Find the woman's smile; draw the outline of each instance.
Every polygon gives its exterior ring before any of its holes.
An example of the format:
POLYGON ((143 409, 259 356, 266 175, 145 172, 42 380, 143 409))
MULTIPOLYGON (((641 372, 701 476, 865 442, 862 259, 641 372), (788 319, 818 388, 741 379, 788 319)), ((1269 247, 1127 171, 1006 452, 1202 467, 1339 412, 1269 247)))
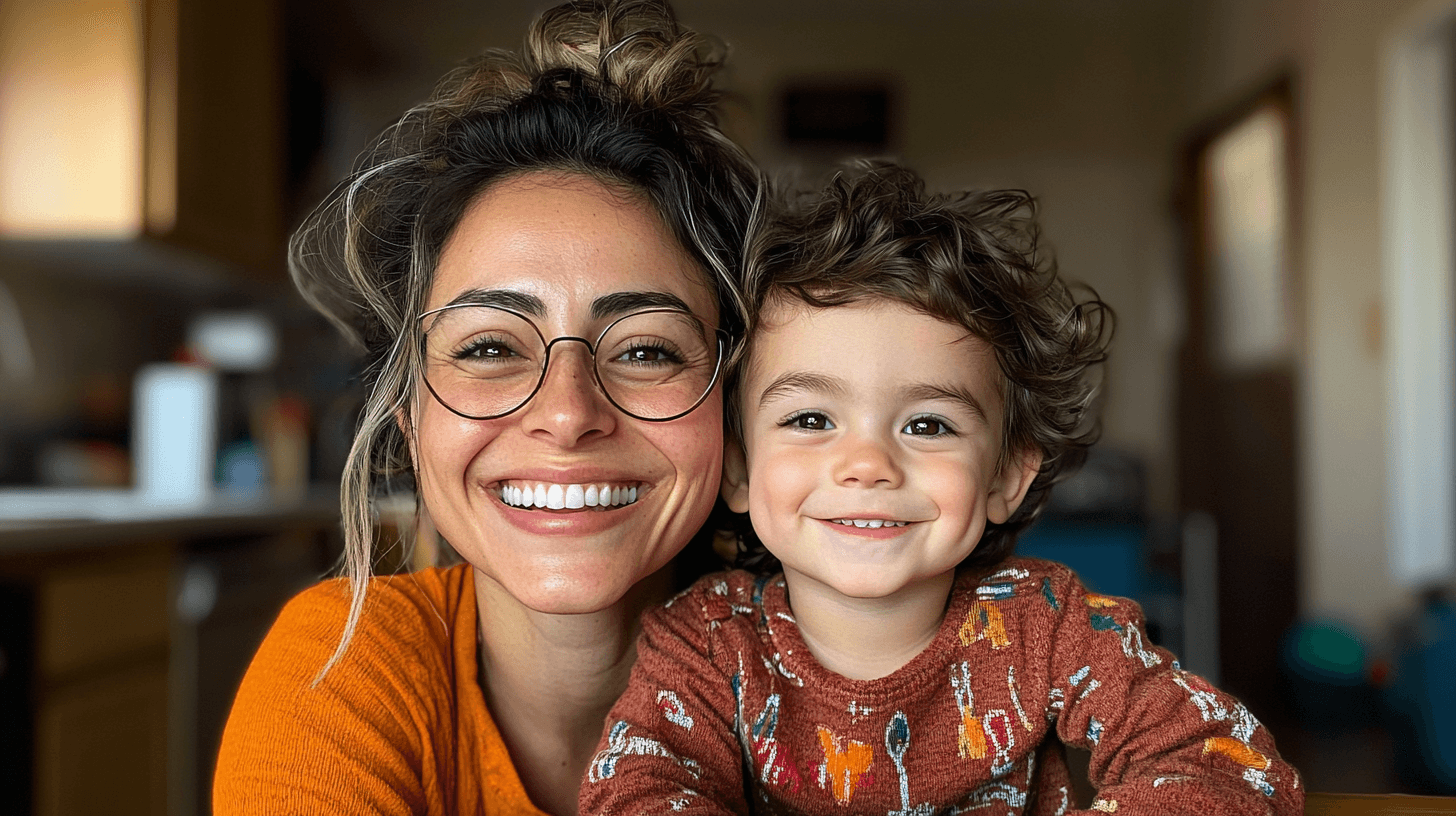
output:
POLYGON ((606 509, 628 505, 637 502, 639 485, 613 485, 608 483, 566 484, 537 482, 503 483, 500 487, 501 501, 510 506, 518 508, 559 511, 570 511, 586 509, 606 509))

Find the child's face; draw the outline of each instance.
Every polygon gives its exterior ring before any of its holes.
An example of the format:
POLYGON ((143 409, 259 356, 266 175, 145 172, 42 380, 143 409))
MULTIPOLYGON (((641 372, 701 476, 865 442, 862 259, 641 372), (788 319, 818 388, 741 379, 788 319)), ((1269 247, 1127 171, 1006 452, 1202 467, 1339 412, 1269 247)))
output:
POLYGON ((945 578, 978 544, 987 521, 1005 522, 1022 500, 1040 464, 1039 454, 1016 454, 1000 470, 1003 410, 997 364, 990 346, 962 328, 892 302, 877 301, 822 310, 798 304, 772 304, 766 311, 741 392, 745 452, 730 443, 722 491, 732 510, 749 513, 756 532, 793 580, 813 580, 842 595, 857 598, 884 598, 928 580, 945 578))

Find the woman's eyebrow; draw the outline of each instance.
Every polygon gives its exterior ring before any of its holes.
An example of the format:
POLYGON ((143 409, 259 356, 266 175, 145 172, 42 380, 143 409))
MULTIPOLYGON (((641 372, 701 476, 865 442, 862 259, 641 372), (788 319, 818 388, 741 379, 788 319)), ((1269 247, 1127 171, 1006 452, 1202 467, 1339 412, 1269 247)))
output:
POLYGON ((684 300, 671 293, 659 291, 623 291, 600 296, 593 300, 591 306, 591 317, 595 320, 600 320, 646 309, 661 308, 678 310, 690 313, 692 311, 684 300))
POLYGON ((772 401, 792 393, 805 391, 843 398, 850 392, 846 381, 836 377, 807 371, 792 371, 779 376, 766 387, 759 397, 758 404, 760 408, 772 401))
POLYGON ((987 420, 987 414, 980 402, 970 390, 957 385, 942 385, 930 383, 921 383, 907 386, 901 391, 902 399, 912 402, 934 400, 948 400, 960 403, 983 420, 987 420))
POLYGON ((461 305, 480 305, 500 307, 537 317, 544 317, 545 313, 544 303, 536 296, 516 291, 500 289, 469 289, 460 293, 441 309, 461 305))

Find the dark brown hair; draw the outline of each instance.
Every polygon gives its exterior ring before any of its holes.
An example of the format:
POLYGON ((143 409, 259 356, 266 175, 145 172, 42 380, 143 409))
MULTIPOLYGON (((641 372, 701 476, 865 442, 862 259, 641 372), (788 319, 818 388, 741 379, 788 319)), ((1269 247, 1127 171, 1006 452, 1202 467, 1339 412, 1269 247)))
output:
MULTIPOLYGON (((1113 326, 1112 310, 1088 288, 1068 285, 1039 246, 1035 199, 1021 190, 1002 190, 927 195, 923 181, 911 170, 886 162, 863 162, 836 175, 821 192, 785 199, 752 240, 746 263, 744 290, 749 312, 746 340, 731 368, 728 407, 731 433, 742 440, 740 408, 742 374, 751 362, 754 333, 766 303, 787 301, 822 309, 878 299, 904 304, 935 318, 960 325, 992 346, 1001 373, 1004 410, 1002 466, 1015 451, 1038 450, 1042 455, 1041 467, 1019 509, 1003 524, 990 524, 964 566, 992 566, 1010 555, 1017 535, 1039 517, 1053 485, 1078 469, 1100 429, 1090 408, 1095 390, 1090 371, 1105 360, 1113 326)), ((753 569, 772 570, 777 564, 757 540, 745 534, 739 563, 753 569)))

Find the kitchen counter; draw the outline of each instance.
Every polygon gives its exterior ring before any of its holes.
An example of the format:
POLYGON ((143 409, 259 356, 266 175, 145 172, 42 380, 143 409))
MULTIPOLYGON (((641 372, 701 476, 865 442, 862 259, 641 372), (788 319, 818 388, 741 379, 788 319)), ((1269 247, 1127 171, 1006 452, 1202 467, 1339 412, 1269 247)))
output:
POLYGON ((338 495, 333 488, 320 487, 302 497, 283 499, 268 496, 246 497, 219 496, 203 504, 180 506, 159 506, 145 501, 128 489, 61 490, 38 488, 0 488, 0 556, 61 551, 161 539, 170 540, 265 533, 296 526, 322 526, 339 517, 338 495))

